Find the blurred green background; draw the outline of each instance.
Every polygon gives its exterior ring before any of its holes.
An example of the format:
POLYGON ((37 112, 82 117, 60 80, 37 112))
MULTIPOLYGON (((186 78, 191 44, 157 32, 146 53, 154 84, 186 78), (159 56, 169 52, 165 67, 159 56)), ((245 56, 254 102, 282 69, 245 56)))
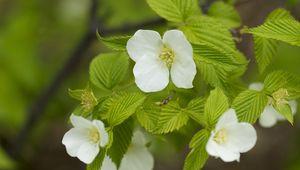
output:
MULTIPOLYGON (((85 0, 0 0, 0 170, 14 169, 31 170, 80 170, 85 168, 78 160, 67 155, 61 141, 63 135, 68 129, 67 119, 70 114, 75 107, 77 102, 68 97, 67 88, 84 88, 88 79, 88 67, 92 57, 107 50, 96 39, 96 26, 101 30, 111 30, 122 28, 120 33, 131 34, 135 29, 124 29, 133 25, 158 18, 156 14, 148 7, 145 0, 98 0, 95 6, 95 1, 85 0), (28 122, 31 112, 37 113, 36 120, 28 122), (90 21, 92 7, 97 7, 95 11, 94 20, 90 21), (25 126, 27 128, 25 137, 20 135, 25 126), (69 61, 68 68, 64 67, 69 61), (72 57, 76 59, 69 62, 72 57), (57 79, 57 74, 61 75, 57 79), (15 158, 10 158, 10 154, 15 158)), ((281 123, 270 129, 262 129, 257 126, 259 137, 258 145, 250 152, 242 156, 240 163, 233 163, 225 164, 218 160, 211 158, 204 169, 209 170, 219 169, 262 170, 300 170, 300 114, 296 114, 296 123, 293 128, 287 123, 281 123)), ((238 0, 236 6, 242 17, 244 25, 255 26, 262 23, 266 15, 277 7, 285 7, 291 11, 295 18, 300 19, 300 7, 299 0, 238 0)), ((182 149, 175 148, 166 141, 159 143, 160 151, 154 150, 156 158, 155 170, 180 170, 182 166, 184 157, 187 152, 187 147, 182 149)), ((284 69, 300 76, 300 48, 282 43, 268 71, 275 69, 284 69)), ((253 58, 252 41, 250 36, 243 36, 243 42, 238 44, 239 49, 250 59, 249 69, 243 78, 245 83, 262 80, 265 75, 259 75, 253 58)), ((214 0, 202 0, 203 9, 214 0)), ((154 23, 151 28, 157 28, 154 23)))

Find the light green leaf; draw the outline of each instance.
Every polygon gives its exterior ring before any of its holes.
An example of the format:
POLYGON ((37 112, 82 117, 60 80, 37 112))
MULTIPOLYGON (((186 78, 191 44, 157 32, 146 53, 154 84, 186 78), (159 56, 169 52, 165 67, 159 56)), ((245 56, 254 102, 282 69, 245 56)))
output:
POLYGON ((88 164, 86 169, 89 170, 99 170, 102 166, 103 161, 106 154, 107 150, 106 148, 101 148, 99 153, 96 157, 94 161, 90 164, 88 164))
POLYGON ((196 0, 147 0, 147 2, 149 5, 157 14, 166 19, 173 22, 185 22, 185 21, 188 17, 193 15, 196 13, 200 13, 200 9, 198 7, 198 1, 196 0))
POLYGON ((250 33, 254 35, 266 38, 271 39, 282 41, 288 43, 292 45, 300 46, 300 23, 296 20, 290 15, 288 13, 281 10, 277 10, 279 11, 276 11, 268 18, 264 24, 255 28, 245 29, 241 31, 245 33, 250 33))
POLYGON ((127 41, 132 37, 130 36, 117 36, 109 37, 105 38, 101 36, 99 32, 97 30, 97 36, 98 40, 100 40, 104 45, 113 50, 120 51, 126 51, 126 49, 127 41))
POLYGON ((235 28, 240 26, 241 24, 241 19, 239 14, 233 5, 227 4, 221 1, 217 1, 211 5, 208 11, 208 15, 214 17, 218 19, 221 23, 229 28, 235 28))
POLYGON ((144 106, 139 109, 138 109, 136 114, 137 118, 137 119, 143 128, 144 127, 148 132, 153 133, 155 133, 154 132, 157 127, 156 127, 160 113, 161 109, 161 107, 155 104, 148 104, 146 105, 142 105, 144 106))
POLYGON ((155 133, 157 133, 162 134, 171 132, 175 130, 177 130, 184 126, 188 121, 189 118, 187 113, 186 113, 185 109, 181 108, 177 102, 170 101, 168 104, 161 106, 161 109, 157 124, 157 129, 156 127, 155 133))
POLYGON ((289 95, 289 99, 294 99, 300 96, 300 79, 299 77, 288 72, 282 71, 278 70, 280 71, 274 71, 269 74, 268 75, 265 79, 264 83, 265 91, 270 95, 274 92, 281 88, 284 88, 288 90, 289 95))
POLYGON ((190 146, 192 149, 186 158, 185 161, 183 170, 199 170, 204 166, 207 159, 208 159, 208 155, 205 149, 207 141, 208 141, 209 137, 209 132, 206 130, 204 129, 195 134, 190 143, 190 146))
POLYGON ((200 73, 204 80, 208 82, 210 84, 216 87, 219 87, 224 88, 225 84, 229 82, 240 75, 245 71, 246 66, 246 62, 242 63, 238 62, 233 56, 221 50, 205 45, 193 45, 194 53, 195 53, 194 58, 195 62, 200 73))
POLYGON ((117 126, 113 129, 113 142, 111 147, 109 148, 108 153, 108 154, 114 163, 119 167, 119 166, 124 155, 127 151, 130 145, 132 139, 134 126, 134 122, 133 119, 129 119, 117 126))
POLYGON ((10 158, 9 157, 2 148, 1 146, 0 148, 0 169, 6 170, 10 170, 15 168, 15 162, 10 158))
POLYGON ((268 101, 268 96, 261 92, 250 90, 245 90, 236 97, 233 102, 233 108, 236 110, 238 119, 243 122, 255 123, 267 105, 268 101))
POLYGON ((273 107, 283 116, 293 125, 294 118, 293 117, 292 111, 289 104, 281 104, 273 107))
POLYGON ((82 101, 81 100, 81 98, 83 91, 84 93, 84 89, 75 89, 77 90, 68 89, 69 96, 70 96, 75 99, 78 100, 82 101))
POLYGON ((210 94, 206 102, 204 110, 205 110, 205 115, 209 128, 213 128, 217 122, 220 116, 229 109, 229 103, 228 99, 222 91, 221 89, 217 88, 210 92, 210 94))
POLYGON ((256 61, 258 65, 259 71, 261 73, 263 73, 268 65, 270 64, 272 60, 274 55, 276 54, 278 45, 277 40, 269 39, 262 37, 254 35, 253 37, 254 39, 254 46, 256 61))
POLYGON ((191 118, 198 123, 204 127, 206 127, 207 126, 204 114, 204 110, 205 98, 201 97, 198 97, 190 101, 188 105, 185 109, 189 116, 191 118))
POLYGON ((90 78, 91 82, 99 88, 102 89, 111 89, 115 87, 124 77, 128 68, 129 62, 127 54, 123 53, 108 53, 104 54, 101 54, 96 57, 91 63, 90 68, 90 78))
MULTIPOLYGON (((267 38, 255 35, 253 35, 254 41, 254 46, 256 61, 258 65, 259 71, 261 73, 263 73, 266 68, 271 62, 277 51, 277 48, 278 44, 277 40, 267 38)), ((291 19, 293 18, 288 11, 287 11, 283 9, 276 9, 267 17, 266 21, 271 21, 283 19, 291 19)))
POLYGON ((117 94, 113 96, 106 101, 105 100, 104 107, 106 112, 106 116, 107 120, 111 127, 112 126, 116 126, 120 124, 130 117, 131 115, 135 113, 138 107, 142 105, 145 99, 146 98, 144 94, 140 93, 120 93, 122 94, 117 94))

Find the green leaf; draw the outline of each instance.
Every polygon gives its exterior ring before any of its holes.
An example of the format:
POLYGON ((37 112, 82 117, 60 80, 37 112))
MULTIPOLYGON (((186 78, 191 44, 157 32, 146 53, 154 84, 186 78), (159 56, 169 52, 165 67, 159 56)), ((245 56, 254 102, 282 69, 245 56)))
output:
POLYGON ((108 154, 114 163, 119 167, 119 166, 124 155, 127 151, 130 145, 132 139, 134 126, 134 122, 133 119, 129 119, 117 126, 113 129, 113 142, 111 147, 109 148, 108 153, 108 154))
POLYGON ((68 89, 69 96, 70 96, 75 99, 78 100, 82 101, 81 100, 81 97, 84 90, 82 89, 78 89, 74 90, 68 89))
POLYGON ((217 88, 210 92, 210 94, 206 102, 204 110, 205 110, 205 115, 209 128, 213 128, 217 122, 220 116, 229 109, 229 103, 228 99, 222 91, 221 89, 217 88))
POLYGON ((105 38, 101 36, 99 32, 97 30, 97 36, 98 40, 100 40, 104 45, 113 50, 120 51, 126 51, 126 49, 127 41, 132 37, 130 36, 117 36, 109 37, 105 38))
POLYGON ((99 170, 102 166, 103 161, 105 157, 107 151, 106 148, 101 148, 99 153, 96 157, 94 161, 90 164, 88 164, 86 169, 89 170, 99 170))
POLYGON ((255 123, 267 105, 268 101, 268 96, 261 92, 250 90, 245 90, 236 97, 233 102, 233 108, 236 110, 238 119, 243 122, 255 123))
POLYGON ((156 126, 157 126, 155 133, 163 134, 166 133, 173 132, 171 131, 177 130, 184 126, 188 121, 189 118, 185 110, 186 109, 181 108, 177 102, 172 101, 167 104, 162 106, 161 105, 161 109, 158 121, 156 126))
POLYGON ((112 126, 116 126, 120 124, 130 117, 131 115, 135 113, 138 107, 142 105, 145 99, 146 98, 144 94, 140 93, 120 93, 122 94, 117 94, 108 99, 104 104, 104 107, 106 111, 106 116, 107 120, 111 127, 112 126))
POLYGON ((200 9, 198 7, 198 1, 196 0, 147 0, 147 2, 149 5, 157 14, 166 19, 169 21, 176 22, 185 22, 185 21, 188 17, 193 15, 196 13, 200 13, 200 9))
MULTIPOLYGON (((267 38, 255 35, 253 36, 254 40, 254 46, 256 61, 258 65, 259 71, 261 73, 263 73, 268 65, 270 64, 277 51, 277 48, 278 44, 277 40, 267 38)), ((283 9, 276 9, 267 17, 266 21, 270 21, 282 19, 286 18, 287 19, 292 19, 292 17, 289 12, 283 9)))
MULTIPOLYGON (((223 51, 206 45, 193 45, 194 53, 195 53, 194 58, 195 62, 200 73, 204 80, 208 82, 210 84, 216 87, 219 87, 224 88, 225 84, 231 82, 231 80, 237 77, 242 74, 245 70, 246 62, 244 63, 243 64, 235 60, 235 58, 223 51)), ((235 54, 238 55, 238 53, 235 54)))
POLYGON ((5 152, 2 148, 1 146, 0 149, 0 169, 7 170, 14 169, 15 167, 15 163, 5 152))
POLYGON ((148 132, 153 133, 156 129, 158 127, 156 127, 160 113, 161 109, 161 107, 155 104, 146 104, 148 105, 144 105, 139 109, 138 109, 136 114, 137 118, 137 119, 143 128, 144 127, 148 132))
POLYGON ((199 97, 190 101, 188 105, 185 109, 189 116, 191 118, 198 123, 204 127, 206 127, 207 126, 204 114, 204 110, 205 98, 201 97, 199 97))
POLYGON ((221 23, 229 28, 235 28, 240 26, 241 24, 241 19, 239 14, 233 5, 227 4, 221 1, 217 1, 211 5, 208 11, 208 15, 214 17, 218 19, 221 23))
POLYGON ((265 91, 270 95, 274 92, 281 88, 284 88, 288 90, 289 96, 290 99, 294 99, 300 96, 300 79, 299 77, 288 72, 282 71, 278 70, 280 71, 274 71, 269 74, 268 75, 265 79, 264 84, 265 91))
POLYGON ((109 90, 115 87, 124 77, 128 68, 129 64, 129 62, 127 54, 123 53, 108 53, 104 54, 101 54, 96 57, 91 63, 90 68, 90 78, 91 82, 99 88, 102 89, 107 89, 109 90))
POLYGON ((285 12, 281 10, 277 11, 276 11, 272 14, 270 16, 263 25, 259 26, 255 28, 245 29, 241 31, 245 33, 250 33, 254 35, 266 38, 271 39, 282 41, 288 43, 292 45, 300 46, 300 23, 296 20, 287 12, 285 12))
POLYGON ((207 130, 203 129, 202 130, 195 134, 192 139, 190 143, 190 148, 192 148, 192 149, 186 158, 185 161, 183 170, 198 170, 202 168, 205 164, 206 160, 208 159, 208 155, 205 149, 207 141, 208 141, 209 137, 209 133, 207 130))
POLYGON ((254 46, 256 62, 257 62, 260 74, 261 73, 263 73, 268 65, 270 64, 273 58, 277 51, 277 47, 278 45, 277 40, 269 39, 262 37, 254 35, 253 37, 254 39, 254 46))
POLYGON ((294 118, 293 117, 292 111, 289 104, 281 104, 273 107, 283 116, 293 125, 294 118))

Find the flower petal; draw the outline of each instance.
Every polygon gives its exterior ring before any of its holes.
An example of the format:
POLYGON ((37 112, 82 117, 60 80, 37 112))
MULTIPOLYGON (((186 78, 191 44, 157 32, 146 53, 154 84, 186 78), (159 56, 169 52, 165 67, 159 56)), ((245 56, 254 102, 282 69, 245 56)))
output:
POLYGON ((169 82, 169 71, 167 67, 159 58, 155 59, 152 58, 147 56, 143 56, 142 58, 137 61, 134 67, 133 72, 135 77, 135 81, 137 85, 142 91, 147 92, 155 92, 163 90, 168 84, 169 82))
POLYGON ((84 128, 89 128, 93 127, 93 126, 92 122, 80 116, 75 116, 77 115, 72 114, 70 118, 70 120, 73 126, 77 128, 81 128, 86 129, 84 128))
POLYGON ((266 106, 266 107, 261 115, 259 119, 259 124, 263 127, 268 128, 274 126, 276 123, 278 118, 277 114, 280 114, 272 107, 274 106, 268 105, 270 106, 266 106))
POLYGON ((227 127, 228 139, 227 144, 228 148, 232 148, 233 151, 236 147, 238 150, 238 152, 243 153, 248 151, 254 147, 256 143, 257 139, 257 136, 256 131, 252 125, 248 123, 242 122, 244 123, 233 124, 227 127))
POLYGON ((127 45, 127 50, 130 57, 130 58, 136 62, 144 56, 158 57, 158 56, 163 45, 162 42, 161 37, 159 33, 151 30, 139 30, 128 40, 127 45))
POLYGON ((102 121, 98 120, 94 120, 93 123, 97 128, 99 130, 100 136, 100 146, 103 147, 106 145, 107 145, 109 138, 107 131, 105 129, 104 123, 102 121))
POLYGON ((264 87, 264 84, 259 82, 255 83, 250 84, 248 88, 251 90, 260 91, 262 91, 264 87))
POLYGON ((133 136, 132 140, 132 144, 136 146, 145 146, 147 142, 145 138, 145 135, 140 131, 136 131, 133 136))
POLYGON ((186 59, 193 60, 193 49, 191 45, 182 32, 178 30, 168 30, 170 31, 166 31, 163 37, 163 41, 164 45, 165 45, 173 50, 178 58, 182 58, 186 59))
POLYGON ((237 160, 235 161, 239 161, 240 157, 240 153, 238 152, 234 152, 228 148, 227 149, 226 145, 220 145, 214 142, 211 143, 212 146, 210 147, 214 148, 214 149, 220 158, 225 162, 231 162, 237 160))
POLYGON ((216 130, 217 130, 225 126, 230 124, 234 124, 238 123, 238 121, 235 110, 234 109, 230 109, 228 110, 224 113, 223 114, 220 118, 216 126, 216 130))
POLYGON ((104 160, 103 161, 102 166, 100 170, 117 170, 117 167, 116 166, 109 156, 105 156, 104 160))
POLYGON ((197 71, 196 70, 196 66, 193 59, 187 59, 176 56, 177 60, 176 58, 173 64, 172 63, 171 72, 171 78, 176 87, 181 88, 193 88, 193 81, 197 71))
POLYGON ((154 159, 152 155, 145 146, 138 146, 132 145, 124 156, 121 163, 119 170, 153 170, 154 166, 154 159))
POLYGON ((214 147, 215 145, 214 143, 216 142, 213 140, 213 136, 216 134, 212 133, 206 145, 206 150, 208 154, 215 157, 219 157, 218 151, 217 153, 215 149, 214 147))
POLYGON ((163 37, 163 41, 165 45, 173 50, 175 54, 175 58, 171 68, 171 77, 173 82, 177 87, 182 88, 192 88, 193 86, 193 81, 197 71, 195 63, 193 59, 193 50, 191 45, 187 40, 185 36, 181 31, 177 30, 170 30, 165 33, 163 37))
POLYGON ((77 157, 83 162, 87 164, 88 164, 92 163, 95 158, 99 152, 100 150, 98 145, 97 144, 89 143, 91 142, 87 142, 83 144, 82 144, 78 150, 78 152, 77 157))
POLYGON ((62 140, 62 142, 65 146, 68 154, 72 157, 76 157, 78 152, 78 150, 80 146, 88 141, 86 131, 85 131, 82 129, 72 128, 65 134, 62 140))

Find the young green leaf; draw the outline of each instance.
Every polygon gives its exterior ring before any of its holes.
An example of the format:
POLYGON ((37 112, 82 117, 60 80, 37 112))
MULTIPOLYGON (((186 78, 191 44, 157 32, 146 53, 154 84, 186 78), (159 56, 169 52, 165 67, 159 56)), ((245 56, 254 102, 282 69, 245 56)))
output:
POLYGON ((204 110, 205 98, 201 97, 199 97, 190 101, 188 105, 185 109, 190 118, 192 119, 204 127, 206 127, 206 121, 204 115, 204 110))
POLYGON ((245 33, 250 33, 254 35, 266 38, 271 39, 282 41, 288 43, 292 45, 300 46, 300 23, 296 20, 293 17, 283 10, 279 9, 281 10, 276 11, 272 14, 268 18, 264 24, 255 28, 245 29, 241 31, 245 33))
POLYGON ((229 109, 229 103, 228 99, 222 91, 221 89, 217 88, 210 92, 210 94, 206 102, 204 110, 205 110, 205 116, 208 124, 210 128, 213 128, 217 122, 219 118, 223 113, 229 109))
POLYGON ((292 125, 294 120, 293 116, 292 111, 289 105, 290 104, 281 104, 279 105, 275 105, 274 108, 284 117, 285 117, 292 125))
POLYGON ((268 101, 268 96, 261 92, 250 90, 245 90, 236 97, 233 102, 233 107, 236 111, 238 119, 243 122, 255 123, 267 105, 268 101))
POLYGON ((133 119, 129 119, 117 126, 113 129, 113 141, 112 145, 108 150, 108 154, 114 163, 119 167, 119 166, 124 155, 127 151, 132 139, 134 126, 134 122, 133 119))
POLYGON ((196 0, 147 0, 147 2, 149 5, 157 14, 166 19, 169 21, 176 22, 185 22, 185 21, 188 17, 193 15, 196 13, 200 13, 200 9, 198 7, 198 1, 196 0))
MULTIPOLYGON (((254 41, 254 48, 256 60, 257 64, 258 64, 259 72, 262 73, 264 72, 266 68, 271 62, 273 58, 277 51, 277 48, 278 44, 277 40, 272 39, 259 36, 255 35, 253 35, 254 41)), ((274 21, 282 19, 293 19, 289 12, 283 9, 276 9, 267 17, 266 22, 269 21, 274 21)))
POLYGON ((123 79, 125 75, 129 65, 129 61, 127 55, 124 53, 107 53, 105 54, 101 54, 96 57, 91 63, 90 68, 90 78, 91 82, 99 88, 101 89, 108 90, 113 88, 123 79))
POLYGON ((211 5, 208 11, 208 15, 214 17, 218 19, 221 23, 229 28, 235 28, 240 26, 241 24, 241 19, 239 14, 233 5, 228 4, 221 1, 217 1, 211 5))
POLYGON ((99 32, 97 30, 97 36, 98 40, 100 40, 104 45, 113 50, 118 51, 126 51, 126 49, 127 41, 132 37, 130 36, 118 36, 108 37, 106 38, 101 36, 99 32))
POLYGON ((290 99, 294 99, 300 96, 300 78, 297 76, 287 72, 278 70, 280 71, 274 71, 269 74, 265 79, 264 83, 265 91, 269 94, 271 94, 277 90, 281 88, 283 88, 287 89, 289 94, 288 94, 290 99))
POLYGON ((103 161, 107 151, 106 148, 102 148, 104 149, 100 149, 100 151, 96 158, 95 159, 91 164, 88 164, 86 170, 99 170, 102 166, 103 161))
POLYGON ((184 126, 188 121, 189 118, 187 113, 186 113, 185 109, 181 108, 177 102, 170 101, 168 104, 161 106, 161 109, 157 124, 157 129, 156 127, 155 133, 162 134, 171 132, 175 130, 177 130, 184 126))
POLYGON ((209 136, 209 132, 207 130, 203 129, 202 130, 195 134, 190 143, 190 148, 192 148, 192 149, 186 158, 184 163, 184 167, 183 170, 197 170, 201 169, 204 165, 207 159, 208 159, 208 155, 205 149, 209 136))
POLYGON ((111 127, 112 126, 116 126, 120 124, 130 117, 131 115, 135 113, 138 107, 142 105, 145 99, 146 98, 144 94, 140 93, 120 93, 122 94, 117 94, 113 96, 106 101, 105 100, 104 106, 106 110, 106 114, 107 120, 111 127))
POLYGON ((269 39, 262 37, 254 35, 253 37, 254 39, 254 46, 256 61, 258 65, 259 71, 261 73, 263 73, 268 65, 270 64, 272 60, 274 55, 276 54, 278 45, 277 40, 269 39))
POLYGON ((153 133, 156 129, 158 127, 156 127, 159 117, 161 109, 161 107, 155 104, 148 104, 144 105, 139 109, 138 109, 136 114, 137 118, 137 119, 143 128, 144 127, 148 132, 153 133))

